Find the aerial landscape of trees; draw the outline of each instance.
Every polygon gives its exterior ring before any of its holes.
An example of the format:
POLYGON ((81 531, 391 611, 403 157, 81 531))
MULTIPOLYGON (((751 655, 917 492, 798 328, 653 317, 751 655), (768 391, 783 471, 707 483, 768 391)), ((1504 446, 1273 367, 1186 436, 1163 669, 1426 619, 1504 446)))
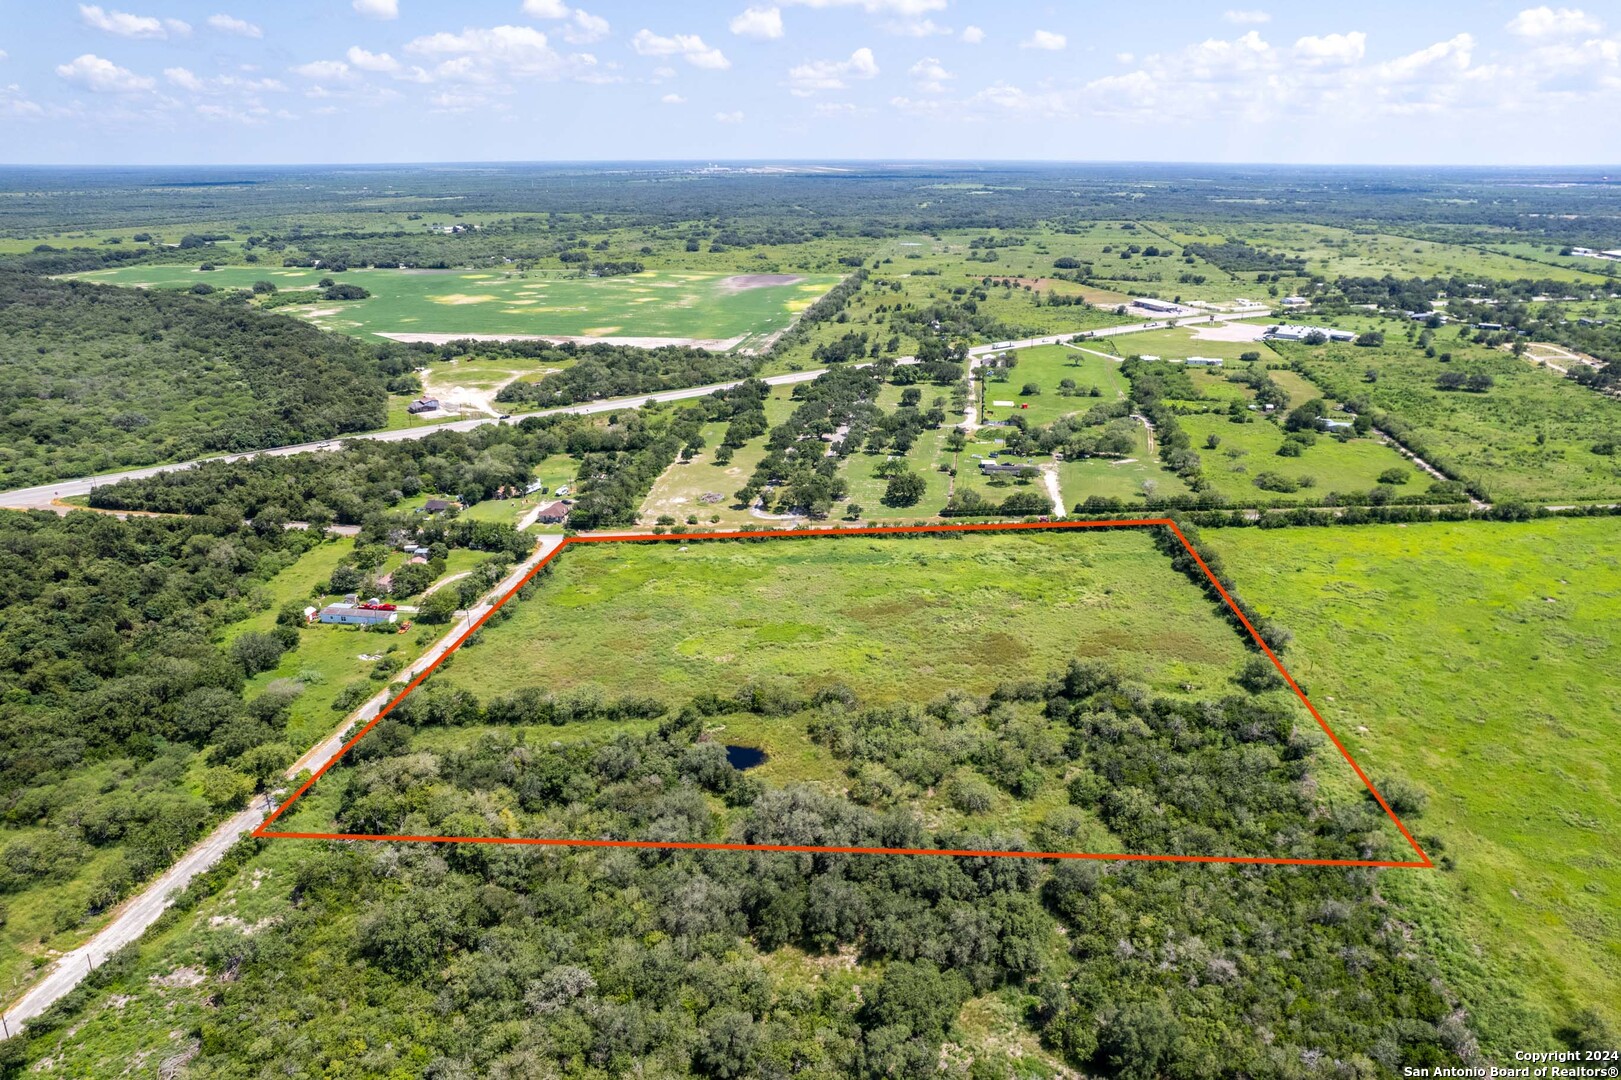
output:
POLYGON ((242 451, 320 439, 383 425, 386 377, 409 368, 401 353, 385 353, 294 319, 225 309, 200 297, 56 281, 0 271, 0 480, 12 486, 217 452, 242 451))
POLYGON ((1581 770, 1611 768, 1607 746, 1570 717, 1604 714, 1613 540, 1601 527, 1621 493, 1621 323, 1612 268, 1574 250, 1612 248, 1621 216, 1606 185, 1375 170, 922 165, 822 173, 647 168, 633 183, 592 169, 495 166, 450 179, 410 169, 242 171, 228 189, 32 174, 7 208, 0 267, 0 488, 418 424, 405 399, 471 388, 490 422, 96 484, 82 510, 0 512, 0 971, 13 998, 226 815, 281 788, 289 765, 381 692, 536 547, 537 532, 654 529, 736 609, 680 637, 652 688, 622 682, 689 604, 665 576, 601 572, 545 620, 645 587, 646 606, 576 670, 512 630, 548 601, 553 563, 329 770, 282 824, 356 834, 1379 861, 1412 852, 1250 636, 1281 655, 1430 855, 1434 867, 1170 865, 1117 860, 244 839, 138 941, 0 1049, 0 1074, 529 1076, 1380 1077, 1501 1062, 1516 1050, 1614 1046, 1613 808, 1581 770), (356 282, 365 267, 579 280, 651 273, 826 275, 841 282, 738 350, 480 339, 394 342, 344 319, 391 299, 356 282), (1039 582, 970 620, 966 604, 1027 567, 1021 551, 846 536, 828 547, 899 543, 941 577, 930 588, 827 601, 832 627, 866 627, 874 641, 801 679, 744 673, 751 655, 792 667, 826 631, 733 596, 778 574, 748 541, 690 541, 693 528, 757 530, 1062 516, 1171 516, 1143 549, 1224 636, 1207 641, 1142 600, 1117 553, 1081 548, 1064 558, 1097 579, 1039 582), (881 633, 904 614, 928 620, 927 638, 995 668, 995 685, 920 690, 947 665, 881 633), (400 604, 387 634, 310 626, 304 610, 355 591, 400 604), (1458 783, 1443 758, 1513 758, 1529 776, 1497 805, 1458 783), (1481 584, 1532 541, 1556 555, 1508 596, 1481 584), (147 265, 176 272, 167 288, 123 288, 64 276, 147 265), (1211 308, 1148 331, 1126 305, 1154 295, 1211 308), (880 657, 893 698, 849 689, 849 670, 880 657), (1556 853, 1545 869, 1523 870, 1522 833, 1556 853), (1263 334, 1268 318, 1310 321, 1299 341, 1263 334), (674 689, 694 671, 720 674, 714 693, 674 689), (623 398, 588 413, 497 417, 623 398), (1409 740, 1410 713, 1454 741, 1409 740), (563 504, 534 531, 514 525, 548 502, 563 504), (665 404, 650 395, 729 384, 665 404), (1040 608, 1040 634, 1010 628, 1040 608), (1434 584, 1403 576, 1422 557, 1434 584))

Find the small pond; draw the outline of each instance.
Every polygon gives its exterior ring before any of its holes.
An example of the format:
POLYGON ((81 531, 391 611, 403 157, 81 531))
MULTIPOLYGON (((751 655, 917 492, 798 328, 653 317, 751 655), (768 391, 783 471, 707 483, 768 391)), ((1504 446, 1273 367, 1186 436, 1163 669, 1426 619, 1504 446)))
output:
POLYGON ((767 760, 768 756, 764 751, 759 748, 729 744, 725 746, 727 762, 737 770, 746 770, 759 766, 767 760))

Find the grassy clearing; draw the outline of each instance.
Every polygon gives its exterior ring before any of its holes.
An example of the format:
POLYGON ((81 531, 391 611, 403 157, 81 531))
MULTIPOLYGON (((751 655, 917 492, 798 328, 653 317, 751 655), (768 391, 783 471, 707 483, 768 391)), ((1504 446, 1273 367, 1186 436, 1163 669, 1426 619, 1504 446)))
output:
POLYGON ((487 693, 519 685, 599 686, 614 694, 641 693, 668 698, 736 687, 753 680, 784 679, 806 691, 843 682, 865 700, 926 700, 953 687, 983 694, 1001 681, 1061 668, 1072 656, 1101 658, 1159 690, 1224 692, 1244 652, 1241 643, 1141 532, 1123 531, 1091 534, 963 536, 945 540, 858 539, 639 545, 603 544, 570 548, 534 595, 503 625, 486 629, 478 646, 456 655, 451 679, 487 693))
POLYGON ((1412 910, 1405 916, 1436 938, 1450 984, 1464 996, 1493 1057, 1534 1045, 1555 1045, 1551 1032, 1585 1006, 1621 1023, 1621 806, 1613 796, 1621 780, 1614 719, 1621 714, 1621 645, 1613 631, 1621 612, 1621 532, 1613 519, 1280 530, 1228 530, 1206 534, 1247 598, 1295 631, 1290 665, 1352 752, 1376 780, 1400 775, 1429 792, 1429 809, 1412 823, 1418 835, 1440 837, 1432 852, 1455 861, 1455 868, 1419 880, 1391 879, 1412 910))
POLYGON ((1187 494, 1189 489, 1179 476, 1162 466, 1155 455, 1148 450, 1148 431, 1139 424, 1136 433, 1136 447, 1126 459, 1091 458, 1075 461, 1064 461, 1057 465, 1061 491, 1066 507, 1073 509, 1090 497, 1119 498, 1124 500, 1145 499, 1149 489, 1143 485, 1150 484, 1153 495, 1165 497, 1187 494))
POLYGON ((363 286, 374 295, 363 301, 325 302, 313 294, 316 284, 330 272, 290 268, 227 267, 205 273, 194 266, 150 265, 91 272, 80 277, 104 283, 178 289, 204 282, 218 288, 246 288, 264 279, 284 290, 312 289, 311 304, 283 308, 329 329, 367 335, 394 333, 664 337, 690 339, 759 338, 784 328, 792 317, 838 281, 835 275, 805 275, 802 282, 745 289, 729 288, 725 273, 665 270, 609 278, 583 279, 536 272, 491 270, 481 271, 351 270, 337 276, 344 282, 363 286))
MULTIPOLYGON (((1450 276, 1455 274, 1502 280, 1541 278, 1592 283, 1602 278, 1542 253, 1532 254, 1531 246, 1503 251, 1423 240, 1386 233, 1372 234, 1334 227, 1300 223, 1235 222, 1214 233, 1201 226, 1181 226, 1168 234, 1180 242, 1220 243, 1225 239, 1239 240, 1265 250, 1306 258, 1308 275, 1316 278, 1346 276, 1450 276)), ((1280 296, 1297 283, 1295 278, 1286 274, 1280 286, 1280 296)), ((1250 290, 1263 290, 1255 299, 1265 299, 1266 285, 1247 284, 1250 290)))
POLYGON ((1129 388, 1116 362, 1066 346, 1044 346, 1017 351, 1016 366, 1007 372, 1008 380, 988 382, 985 387, 987 408, 984 420, 1004 419, 1015 411, 1032 426, 1044 426, 1063 416, 1086 411, 1099 402, 1112 401, 1124 396, 1129 388), (1074 381, 1076 393, 1070 396, 1061 395, 1060 384, 1066 379, 1074 381), (992 400, 1010 400, 1017 403, 1013 409, 991 405, 992 400), (1040 387, 1040 394, 1027 395, 1021 391, 1030 382, 1040 387), (1088 396, 1094 387, 1100 392, 1098 397, 1088 396))
MULTIPOLYGON (((861 518, 878 522, 901 522, 936 517, 945 506, 953 489, 953 478, 939 467, 943 464, 949 466, 960 455, 954 455, 945 447, 950 427, 944 426, 937 430, 924 430, 905 457, 926 481, 925 493, 918 503, 909 507, 885 506, 882 501, 888 480, 874 476, 874 470, 889 455, 858 452, 850 456, 841 467, 850 487, 847 502, 858 504, 862 509, 861 518)), ((970 476, 966 456, 960 456, 961 468, 956 484, 972 483, 975 478, 970 476)))
POLYGON ((1505 351, 1466 343, 1449 326, 1436 334, 1434 359, 1383 321, 1340 320, 1350 329, 1379 328, 1388 333, 1386 344, 1377 348, 1291 345, 1279 347, 1301 362, 1313 382, 1323 386, 1325 397, 1358 397, 1411 425, 1433 456, 1496 500, 1582 501, 1621 498, 1621 458, 1593 453, 1593 447, 1621 429, 1621 401, 1582 387, 1549 369, 1538 367, 1505 351), (1484 393, 1438 390, 1436 378, 1448 372, 1491 375, 1494 385, 1484 393), (1371 367, 1378 376, 1368 383, 1366 373, 1371 367))
MULTIPOLYGON (((1168 360, 1182 360, 1192 356, 1220 358, 1230 364, 1237 363, 1245 353, 1259 353, 1263 362, 1277 362, 1280 356, 1262 341, 1229 341, 1200 336, 1197 326, 1140 332, 1124 336, 1109 344, 1114 350, 1126 355, 1155 356, 1168 360)), ((1236 324, 1222 324, 1224 329, 1236 324)))
MULTIPOLYGON (((865 704, 924 703, 952 690, 981 695, 1002 684, 1061 670, 1071 658, 1101 660, 1163 695, 1226 695, 1246 654, 1240 639, 1139 530, 1090 534, 970 536, 945 539, 778 540, 761 543, 594 544, 571 549, 509 620, 488 628, 434 677, 485 696, 532 685, 560 694, 650 695, 674 704, 701 692, 732 694, 747 685, 799 695, 845 685, 865 704)), ((782 715, 722 714, 704 720, 711 739, 761 748, 769 757, 755 775, 769 784, 811 783, 840 794, 853 782, 846 766, 810 736, 813 711, 782 715)), ((1069 806, 1062 759, 1044 770, 1042 784, 1021 796, 996 790, 986 805, 966 811, 933 787, 915 792, 915 806, 931 828, 1021 829, 1041 842, 1043 822, 1069 806)), ((536 747, 653 730, 657 720, 576 720, 512 728, 509 733, 536 747)), ((414 735, 411 750, 445 754, 475 742, 490 728, 427 729, 414 735)), ((1121 851, 1119 840, 1094 819, 1072 841, 1078 850, 1121 851)), ((1007 702, 998 722, 1042 724, 1040 702, 1007 702)), ((297 809, 289 828, 325 828, 327 807, 297 809)))
POLYGON ((1429 483, 1396 450, 1374 438, 1355 438, 1343 441, 1322 433, 1298 458, 1278 455, 1286 434, 1278 422, 1246 412, 1242 423, 1220 414, 1188 415, 1178 420, 1200 454, 1203 471, 1219 492, 1238 502, 1273 499, 1274 493, 1260 489, 1254 482, 1258 474, 1271 471, 1303 485, 1296 499, 1315 502, 1332 492, 1364 492, 1377 486, 1380 474, 1395 467, 1411 477, 1407 485, 1398 487, 1400 492, 1420 491, 1429 483), (1207 440, 1214 436, 1219 446, 1210 449, 1207 440))

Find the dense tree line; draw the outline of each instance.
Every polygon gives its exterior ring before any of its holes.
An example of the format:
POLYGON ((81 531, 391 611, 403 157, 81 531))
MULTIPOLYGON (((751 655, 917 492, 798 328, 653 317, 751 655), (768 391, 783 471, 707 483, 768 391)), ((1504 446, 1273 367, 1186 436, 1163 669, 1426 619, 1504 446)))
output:
POLYGON ((1183 245, 1183 253, 1201 258, 1231 274, 1276 273, 1301 274, 1306 271, 1306 262, 1304 258, 1259 249, 1241 241, 1228 239, 1219 244, 1189 243, 1183 245))
POLYGON ((439 431, 422 439, 391 442, 355 439, 328 453, 252 457, 233 462, 204 462, 193 468, 97 487, 90 500, 97 508, 190 514, 218 513, 264 521, 305 521, 315 525, 336 524, 358 525, 409 498, 425 493, 448 493, 476 502, 528 484, 536 464, 557 453, 583 454, 604 445, 598 423, 589 417, 530 418, 512 425, 487 425, 468 432, 439 431))
POLYGON ((57 908, 58 930, 75 926, 85 915, 105 909, 184 850, 221 809, 233 807, 297 756, 281 737, 290 707, 303 685, 289 680, 244 701, 245 679, 274 667, 299 638, 293 627, 237 635, 228 649, 214 643, 219 630, 265 604, 259 592, 272 577, 322 540, 315 533, 245 527, 240 516, 129 520, 80 511, 63 518, 48 513, 0 514, 0 895, 66 882, 102 852, 87 906, 57 908), (188 774, 196 754, 206 754, 202 796, 192 794, 188 774))
MULTIPOLYGON (((757 359, 739 354, 676 346, 647 349, 598 344, 582 347, 568 344, 523 350, 519 354, 532 357, 542 364, 572 362, 572 366, 533 381, 512 381, 497 394, 497 401, 539 407, 559 406, 614 397, 625 397, 747 378, 757 369, 757 359)), ((482 343, 471 347, 484 353, 482 343)))
POLYGON ((672 413, 650 413, 644 410, 631 410, 619 415, 607 430, 593 431, 593 446, 582 455, 578 478, 583 488, 569 514, 568 525, 575 529, 597 529, 635 524, 640 505, 661 473, 675 461, 682 449, 696 439, 704 422, 702 407, 681 409, 672 413))
MULTIPOLYGON (((483 845, 313 847, 297 870, 275 934, 219 933, 208 963, 230 971, 201 1024, 198 1068, 218 1077, 257 1075, 263 1067, 339 1058, 360 1072, 477 1075, 913 1076, 935 1074, 946 1040, 973 1051, 973 1075, 1001 1075, 1005 1059, 958 1020, 969 998, 1011 990, 1049 1051, 1085 1074, 1106 1077, 1395 1076, 1405 1067, 1476 1063, 1470 1025, 1423 948, 1386 910, 1376 870, 1061 862, 988 856, 948 858, 698 851, 521 850, 483 845), (792 972, 851 962, 851 978, 807 981, 792 972)), ((1236 672, 1234 693, 1205 701, 1153 696, 1098 665, 1077 663, 1043 678, 1013 679, 984 698, 955 692, 928 704, 867 705, 836 685, 807 696, 749 687, 684 703, 522 690, 483 700, 440 675, 406 701, 330 777, 343 827, 504 835, 570 835, 830 846, 1077 851, 1100 841, 1146 850, 1358 858, 1390 851, 1387 824, 1371 800, 1318 807, 1307 769, 1313 742, 1259 667, 1236 672), (741 710, 799 722, 848 774, 849 796, 765 784, 730 767, 707 722, 741 710), (975 823, 1032 805, 1055 784, 1059 797, 1029 831, 975 823), (463 727, 467 737, 427 749, 416 736, 441 725, 463 727), (916 804, 939 791, 947 821, 925 827, 916 804), (656 721, 646 735, 613 734, 613 721, 656 721), (549 725, 572 725, 583 737, 549 741, 549 725)))
POLYGON ((308 441, 381 426, 385 419, 385 380, 410 366, 400 351, 374 349, 346 336, 325 333, 297 319, 226 308, 195 297, 158 290, 136 290, 0 273, 0 454, 0 484, 22 484, 220 452, 241 451, 308 441))
POLYGON ((1026 490, 1014 492, 1000 501, 988 498, 976 490, 965 488, 954 492, 946 507, 941 512, 944 517, 1022 517, 1051 515, 1054 510, 1052 500, 1041 490, 1026 490))

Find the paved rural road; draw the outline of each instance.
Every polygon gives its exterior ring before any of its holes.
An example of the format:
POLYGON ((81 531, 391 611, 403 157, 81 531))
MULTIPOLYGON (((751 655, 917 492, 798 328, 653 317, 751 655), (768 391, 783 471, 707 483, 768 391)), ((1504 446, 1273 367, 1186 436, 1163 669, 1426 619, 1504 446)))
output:
MULTIPOLYGON (((117 909, 109 923, 85 944, 63 955, 42 980, 32 986, 4 1015, 4 1032, 12 1035, 79 984, 91 970, 126 945, 138 939, 170 905, 172 898, 199 874, 216 865, 240 838, 258 827, 271 811, 266 797, 257 795, 250 806, 229 818, 189 850, 167 870, 117 909)), ((553 554, 565 540, 561 535, 543 535, 534 553, 523 561, 483 600, 451 625, 446 634, 397 677, 408 681, 444 654, 472 624, 484 615, 538 563, 553 554)), ((387 688, 365 703, 332 733, 312 747, 286 771, 289 779, 305 769, 314 771, 331 759, 346 742, 346 734, 356 725, 373 719, 394 695, 387 688)))
MULTIPOLYGON (((342 443, 357 440, 392 442, 421 439, 440 431, 468 431, 484 425, 503 422, 492 417, 410 428, 350 435, 338 438, 204 459, 145 467, 120 472, 60 481, 28 488, 0 492, 0 507, 15 509, 47 509, 65 513, 74 508, 54 504, 58 499, 88 494, 97 487, 127 479, 137 479, 195 467, 201 460, 230 462, 263 455, 278 456, 337 449, 342 443)), ((731 382, 664 392, 590 402, 514 416, 513 423, 525 417, 564 414, 591 414, 638 406, 649 400, 664 402, 700 397, 739 384, 731 382)), ((763 380, 773 386, 811 381, 826 370, 820 369, 773 376, 763 380)))
MULTIPOLYGON (((137 479, 195 467, 200 461, 195 460, 140 468, 96 476, 62 480, 32 487, 0 492, 0 508, 54 510, 64 514, 73 508, 58 504, 58 499, 86 495, 97 487, 127 479, 137 479)), ((263 455, 278 456, 337 449, 342 443, 355 440, 394 442, 420 439, 440 431, 468 431, 484 425, 503 422, 493 417, 361 434, 206 459, 229 462, 263 455)), ((567 414, 587 415, 638 406, 647 401, 668 402, 700 397, 738 385, 737 381, 591 402, 522 414, 513 418, 567 414)), ((1074 334, 1070 333, 976 346, 968 351, 973 358, 1010 348, 1020 348, 1068 341, 1074 334)), ((1092 337, 1110 336, 1164 328, 1169 324, 1165 319, 1103 328, 1089 332, 1092 337)), ((762 380, 770 385, 789 385, 813 380, 828 370, 824 368, 770 376, 762 380)), ((1216 321, 1256 317, 1253 312, 1217 314, 1216 321)), ((1181 325, 1208 324, 1208 318, 1182 318, 1181 325)), ((901 363, 916 362, 912 357, 903 357, 901 363)))

